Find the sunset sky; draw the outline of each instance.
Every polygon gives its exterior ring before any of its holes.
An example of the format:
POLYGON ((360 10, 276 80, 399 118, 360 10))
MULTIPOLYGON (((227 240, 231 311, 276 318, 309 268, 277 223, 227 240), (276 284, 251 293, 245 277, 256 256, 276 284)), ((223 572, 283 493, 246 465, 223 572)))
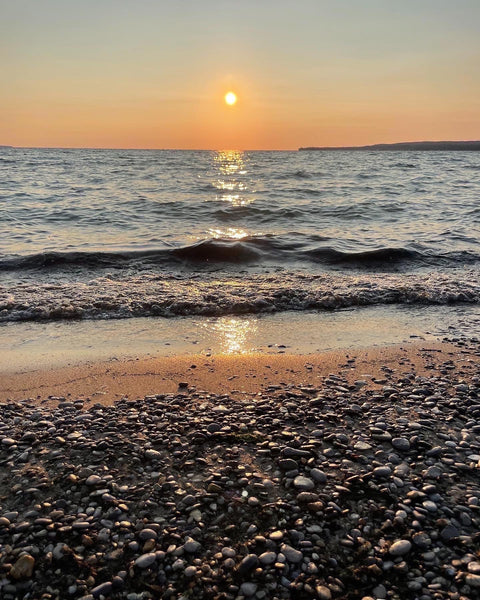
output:
POLYGON ((480 0, 176 0, 0 0, 0 144, 65 147, 293 149, 309 145, 356 145, 394 141, 480 139, 480 0), (239 102, 228 107, 223 98, 228 91, 236 92, 239 102))

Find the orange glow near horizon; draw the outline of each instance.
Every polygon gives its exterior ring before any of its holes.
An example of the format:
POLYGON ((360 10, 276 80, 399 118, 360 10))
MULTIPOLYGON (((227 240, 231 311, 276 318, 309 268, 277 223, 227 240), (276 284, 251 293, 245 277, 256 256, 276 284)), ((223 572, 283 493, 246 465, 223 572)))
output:
POLYGON ((480 3, 468 2, 461 9, 454 3, 441 2, 440 8, 429 3, 359 3, 353 0, 336 3, 303 0, 273 9, 270 3, 256 3, 254 20, 250 3, 202 3, 172 3, 88 1, 75 6, 55 0, 4 3, 0 25, 0 60, 3 84, 0 99, 0 146, 207 149, 296 149, 301 146, 336 146, 426 140, 463 140, 480 139, 478 62, 480 58, 480 46, 476 24, 480 21, 480 3))

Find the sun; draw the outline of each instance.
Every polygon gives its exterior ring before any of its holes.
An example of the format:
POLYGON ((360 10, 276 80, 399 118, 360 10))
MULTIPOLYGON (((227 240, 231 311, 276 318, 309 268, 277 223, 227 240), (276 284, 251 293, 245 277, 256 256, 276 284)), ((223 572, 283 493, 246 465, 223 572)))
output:
POLYGON ((235 104, 237 101, 237 97, 235 93, 230 91, 227 93, 226 93, 224 98, 226 103, 231 106, 235 104))

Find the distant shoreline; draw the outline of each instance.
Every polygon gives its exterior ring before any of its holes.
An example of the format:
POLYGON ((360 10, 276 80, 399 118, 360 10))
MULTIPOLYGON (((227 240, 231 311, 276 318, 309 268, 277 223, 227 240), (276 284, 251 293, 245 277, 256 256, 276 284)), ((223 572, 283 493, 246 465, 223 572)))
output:
POLYGON ((413 150, 428 151, 480 151, 480 141, 422 141, 420 142, 405 142, 386 144, 379 144, 360 146, 324 147, 300 147, 298 151, 325 151, 348 150, 365 150, 388 151, 409 151, 413 150))
MULTIPOLYGON (((359 146, 317 146, 299 147, 297 151, 342 151, 346 150, 365 151, 480 151, 480 141, 422 141, 420 142, 404 142, 384 144, 378 144, 359 146)), ((101 147, 70 147, 22 146, 0 145, 0 150, 12 149, 29 150, 102 150, 141 151, 167 151, 218 152, 218 149, 199 148, 195 149, 189 148, 143 148, 101 147)), ((295 149, 244 149, 243 152, 290 152, 295 151, 295 149)))

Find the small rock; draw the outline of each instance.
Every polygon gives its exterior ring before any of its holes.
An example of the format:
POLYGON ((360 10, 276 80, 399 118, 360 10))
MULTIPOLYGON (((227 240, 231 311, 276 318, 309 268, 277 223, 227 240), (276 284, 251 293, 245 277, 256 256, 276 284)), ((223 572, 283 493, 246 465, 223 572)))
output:
MULTIPOLYGON (((366 442, 359 440, 353 446, 355 450, 360 451, 366 451, 371 450, 372 446, 366 442)), ((325 586, 321 586, 319 587, 323 587, 325 586)))
POLYGON ((24 554, 19 558, 17 560, 10 570, 10 576, 17 580, 22 579, 27 579, 31 578, 35 564, 35 560, 32 556, 28 554, 24 554))
POLYGON ((319 469, 315 468, 314 468, 312 469, 311 469, 309 474, 312 479, 317 483, 324 484, 327 482, 327 476, 324 472, 319 469))
POLYGON ((315 590, 317 595, 320 600, 331 600, 332 597, 331 592, 329 588, 323 585, 318 585, 315 590))
POLYGON ((293 480, 293 485, 298 489, 305 491, 312 490, 315 486, 314 481, 306 477, 302 476, 298 476, 293 480))
POLYGON ((240 589, 240 594, 249 597, 255 594, 257 590, 257 584, 256 584, 252 582, 245 582, 241 584, 240 589))
POLYGON ((161 454, 160 452, 153 449, 147 449, 145 452, 145 457, 149 459, 153 459, 158 458, 162 455, 161 454))
POLYGON ((282 544, 280 549, 288 561, 292 563, 298 563, 303 560, 303 556, 302 552, 297 550, 286 544, 282 544))
POLYGON ((468 573, 465 578, 465 582, 470 586, 476 588, 480 588, 480 575, 479 575, 468 573))
POLYGON ((245 574, 251 571, 258 566, 258 558, 256 554, 250 554, 245 556, 239 565, 238 570, 240 574, 245 574))
POLYGON ((201 545, 200 543, 190 538, 185 542, 184 547, 185 551, 189 553, 194 553, 198 551, 200 549, 201 545))
POLYGON ((398 437, 400 438, 393 438, 391 441, 392 446, 397 450, 403 452, 410 450, 410 443, 408 439, 403 437, 398 437))
POLYGON ((392 471, 391 471, 390 467, 386 466, 379 466, 381 467, 376 467, 373 471, 373 476, 377 479, 381 479, 386 478, 390 476, 392 471))
POLYGON ((441 530, 440 534, 441 538, 445 541, 448 541, 459 536, 460 534, 459 530, 454 526, 450 524, 448 524, 441 530))
POLYGON ((259 556, 259 562, 263 565, 269 565, 275 563, 277 556, 278 555, 274 552, 265 552, 259 556))
POLYGON ((156 554, 152 552, 153 553, 147 553, 140 556, 135 560, 135 565, 141 569, 145 569, 152 565, 156 560, 156 554))
POLYGON ((102 595, 106 597, 110 594, 112 587, 112 582, 108 581, 97 586, 91 590, 91 594, 96 598, 102 595))
POLYGON ((389 553, 393 556, 397 557, 398 556, 402 556, 406 554, 411 550, 412 544, 407 540, 399 540, 394 542, 390 548, 389 553))

